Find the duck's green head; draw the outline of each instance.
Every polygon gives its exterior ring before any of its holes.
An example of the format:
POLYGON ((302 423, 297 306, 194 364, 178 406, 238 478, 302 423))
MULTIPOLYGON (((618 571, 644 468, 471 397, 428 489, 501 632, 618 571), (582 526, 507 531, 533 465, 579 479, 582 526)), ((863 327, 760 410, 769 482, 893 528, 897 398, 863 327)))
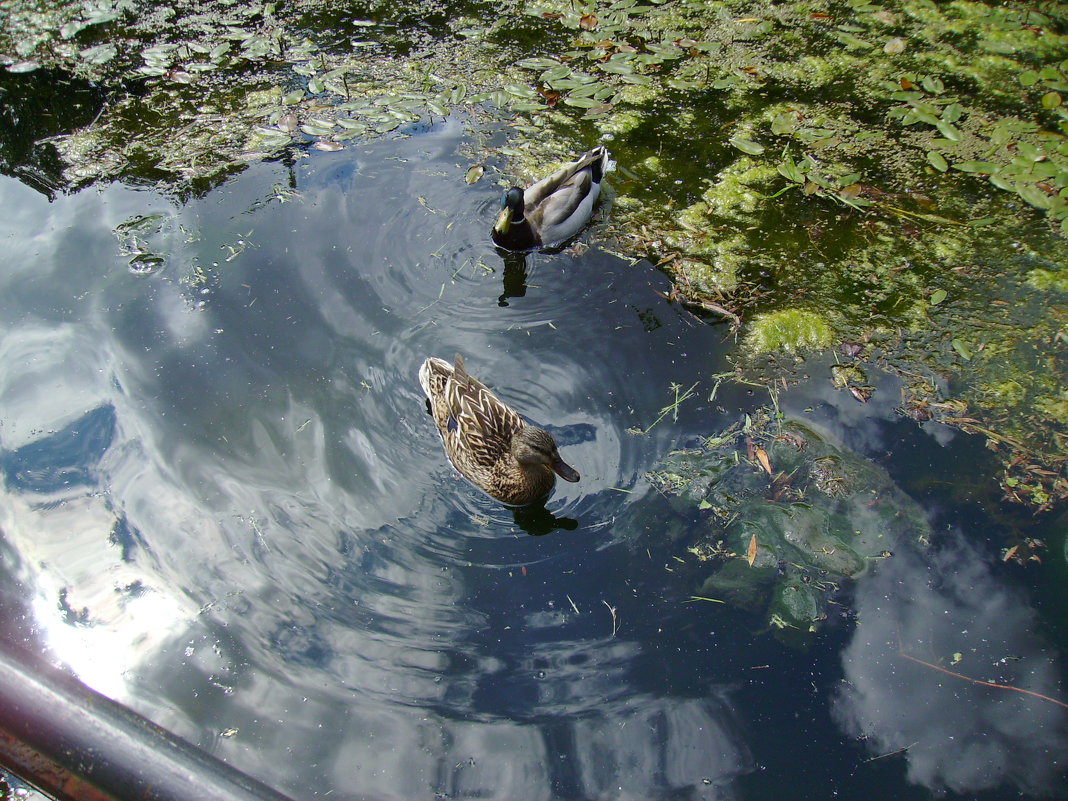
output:
POLYGON ((523 221, 524 198, 523 190, 517 187, 513 187, 502 194, 501 201, 501 210, 494 225, 494 231, 502 235, 507 233, 511 225, 523 221))

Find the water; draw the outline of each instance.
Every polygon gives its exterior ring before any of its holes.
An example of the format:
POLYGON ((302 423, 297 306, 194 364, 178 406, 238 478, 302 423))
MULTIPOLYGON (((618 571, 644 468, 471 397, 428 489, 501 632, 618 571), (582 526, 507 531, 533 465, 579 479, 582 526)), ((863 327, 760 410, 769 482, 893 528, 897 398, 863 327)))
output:
POLYGON ((926 661, 967 650, 966 666, 994 679, 999 659, 1021 660, 1034 691, 1056 695, 1062 676, 1051 640, 1008 570, 988 567, 994 548, 967 545, 962 520, 979 527, 988 519, 923 483, 935 459, 952 466, 948 481, 975 480, 971 441, 931 424, 924 430, 896 418, 891 381, 863 406, 818 380, 782 397, 787 413, 817 421, 851 447, 879 461, 928 508, 940 537, 933 565, 905 555, 860 584, 853 600, 863 624, 834 618, 804 653, 781 646, 747 614, 714 604, 685 604, 696 583, 684 550, 638 513, 652 489, 643 477, 662 453, 716 431, 766 398, 724 386, 711 401, 712 375, 729 369, 730 330, 700 323, 661 296, 670 287, 656 269, 593 249, 502 260, 486 237, 498 196, 490 176, 468 188, 460 127, 453 121, 410 138, 254 167, 204 198, 179 206, 154 193, 115 186, 50 202, 11 179, 2 181, 4 259, 0 351, 2 544, 10 607, 24 608, 28 625, 10 624, 9 638, 33 637, 100 690, 295 798, 708 799, 791 797, 927 798, 943 789, 972 798, 1009 790, 1038 795, 1058 787, 1068 729, 1059 706, 950 679, 899 658, 896 635, 931 644, 926 661), (457 477, 445 460, 415 379, 422 359, 456 353, 505 400, 553 431, 582 482, 560 485, 542 516, 515 516, 457 477), (673 397, 672 383, 700 391, 642 436, 673 397))

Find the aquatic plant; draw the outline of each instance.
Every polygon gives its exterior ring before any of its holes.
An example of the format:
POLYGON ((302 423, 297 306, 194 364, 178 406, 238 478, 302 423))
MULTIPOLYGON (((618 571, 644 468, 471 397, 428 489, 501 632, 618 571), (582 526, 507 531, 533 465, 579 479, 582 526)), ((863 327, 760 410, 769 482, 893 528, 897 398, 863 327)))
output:
POLYGON ((651 495, 635 510, 635 530, 667 532, 678 541, 680 559, 695 585, 691 601, 719 601, 754 612, 776 636, 794 644, 805 644, 810 633, 818 630, 844 583, 862 577, 874 563, 901 549, 923 550, 930 541, 930 531, 921 508, 896 486, 882 468, 832 442, 799 421, 782 418, 774 408, 763 407, 708 439, 702 446, 667 453, 646 477, 659 492, 651 495))
POLYGON ((802 309, 787 309, 759 314, 753 320, 745 337, 745 345, 754 355, 773 353, 781 350, 790 353, 794 353, 809 350, 820 350, 828 347, 832 344, 833 331, 828 322, 815 312, 802 309))

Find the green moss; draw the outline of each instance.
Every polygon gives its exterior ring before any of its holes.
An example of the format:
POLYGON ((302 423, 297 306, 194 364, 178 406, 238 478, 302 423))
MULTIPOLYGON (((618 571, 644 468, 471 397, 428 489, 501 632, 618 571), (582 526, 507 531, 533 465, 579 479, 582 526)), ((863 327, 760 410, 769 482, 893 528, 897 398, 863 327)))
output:
POLYGON ((633 110, 617 111, 611 115, 598 118, 594 123, 602 136, 607 135, 620 136, 636 130, 643 124, 645 117, 642 113, 633 110))
POLYGON ((774 353, 780 351, 791 353, 825 349, 831 345, 834 333, 832 328, 824 318, 814 312, 802 309, 787 309, 760 315, 753 321, 745 339, 746 347, 754 354, 774 353))
POLYGON ((825 87, 839 80, 856 62, 855 58, 844 55, 844 51, 840 51, 838 56, 823 55, 819 56, 807 55, 793 61, 775 62, 767 72, 770 78, 810 89, 825 87))
POLYGON ((752 214, 765 199, 765 193, 754 188, 754 186, 766 186, 779 177, 774 165, 757 162, 746 156, 738 159, 719 174, 716 181, 702 194, 708 212, 723 217, 736 217, 742 215, 752 214))
POLYGON ((660 91, 656 88, 652 86, 640 85, 626 85, 620 89, 617 95, 618 101, 636 105, 643 105, 655 101, 661 97, 660 91))
POLYGON ((981 385, 977 388, 977 392, 986 398, 988 403, 995 404, 1000 407, 1011 408, 1020 404, 1026 398, 1026 390, 1021 384, 1014 380, 1009 379, 1003 381, 981 385))
POLYGON ((1062 390, 1059 395, 1053 396, 1041 397, 1036 400, 1035 405, 1037 410, 1051 420, 1056 421, 1063 425, 1065 421, 1068 421, 1068 390, 1062 390))
POLYGON ((681 278, 693 291, 713 296, 718 296, 734 291, 737 286, 739 272, 746 268, 749 258, 748 244, 744 238, 738 235, 716 240, 708 238, 702 246, 691 249, 692 256, 703 258, 683 258, 676 268, 681 278))
POLYGON ((1026 276, 1026 283, 1033 288, 1043 291, 1055 291, 1061 293, 1068 293, 1068 270, 1061 270, 1055 271, 1042 268, 1036 268, 1029 271, 1026 276))

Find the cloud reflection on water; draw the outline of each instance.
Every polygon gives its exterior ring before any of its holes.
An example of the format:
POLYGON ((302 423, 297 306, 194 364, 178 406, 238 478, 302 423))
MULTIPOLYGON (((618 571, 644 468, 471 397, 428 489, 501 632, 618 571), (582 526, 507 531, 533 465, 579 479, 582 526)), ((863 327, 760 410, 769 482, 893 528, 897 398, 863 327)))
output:
MULTIPOLYGON (((45 203, 9 181, 3 187, 14 268, 0 276, 0 395, 6 483, 0 519, 5 548, 18 553, 18 577, 36 594, 38 622, 55 648, 87 681, 243 769, 302 798, 312 789, 335 798, 655 799, 731 799, 754 761, 728 686, 707 676, 737 676, 730 659, 660 664, 654 642, 693 624, 648 550, 633 557, 620 526, 645 488, 640 478, 660 452, 717 429, 726 417, 701 399, 722 364, 721 332, 690 323, 653 291, 664 282, 654 270, 591 250, 580 261, 563 254, 530 258, 524 291, 499 302, 516 284, 486 242, 486 187, 465 188, 455 128, 429 136, 368 146, 356 159, 350 152, 316 156, 293 170, 300 200, 267 202, 278 165, 258 165, 220 191, 177 209, 153 194, 114 187, 45 203), (584 480, 560 488, 549 507, 580 526, 535 539, 518 530, 511 513, 485 501, 448 467, 416 386, 415 371, 425 355, 450 356, 463 350, 473 371, 530 417, 555 429, 584 480), (152 209, 196 234, 158 274, 130 276, 111 229, 152 209), (606 633, 605 591, 647 600, 659 637, 606 633), (671 399, 670 383, 707 382, 673 419, 638 437, 625 429, 648 426, 671 399), (240 237, 250 246, 201 287, 191 266, 207 267, 240 237), (19 481, 19 471, 33 456, 37 476, 74 476, 75 482, 19 481), (78 430, 82 439, 49 439, 53 432, 78 430)), ((902 672, 892 651, 857 640, 846 667, 856 689, 838 702, 843 724, 889 746, 930 723, 909 717, 938 683, 925 674, 891 698, 882 694, 902 672)), ((980 701, 944 710, 945 735, 993 726, 997 747, 1039 776, 1038 742, 1022 717, 967 717, 980 701)), ((905 556, 861 586, 862 635, 896 642, 877 609, 905 556)), ((908 755, 930 786, 982 786, 937 761, 940 751, 918 747, 908 755)), ((1032 623, 1009 604, 974 628, 1026 630, 1032 623)), ((1062 722, 1047 713, 1045 746, 1063 746, 1062 722)), ((882 395, 873 406, 850 405, 845 413, 859 418, 891 400, 882 395)), ((889 615, 917 642, 909 611, 889 615)), ((643 544, 670 561, 655 530, 643 544)), ((1018 778, 1022 769, 1002 762, 1001 777, 1018 778)), ((1036 687, 1049 684, 1049 670, 1032 674, 1036 687)), ((738 409, 724 387, 716 402, 738 409)), ((987 577, 987 597, 1002 591, 987 577)))
POLYGON ((972 793, 1008 785, 1025 792, 1050 793, 1068 757, 1068 715, 1064 708, 1020 693, 979 686, 903 658, 898 649, 916 658, 979 680, 1007 684, 1057 698, 1062 696, 1060 669, 1051 648, 1036 635, 1036 616, 1028 601, 989 569, 982 555, 958 534, 946 534, 933 553, 918 555, 904 548, 880 564, 874 575, 857 585, 856 602, 859 626, 843 657, 846 685, 834 703, 835 717, 850 736, 863 737, 873 756, 905 749, 908 780, 937 792, 972 793))

